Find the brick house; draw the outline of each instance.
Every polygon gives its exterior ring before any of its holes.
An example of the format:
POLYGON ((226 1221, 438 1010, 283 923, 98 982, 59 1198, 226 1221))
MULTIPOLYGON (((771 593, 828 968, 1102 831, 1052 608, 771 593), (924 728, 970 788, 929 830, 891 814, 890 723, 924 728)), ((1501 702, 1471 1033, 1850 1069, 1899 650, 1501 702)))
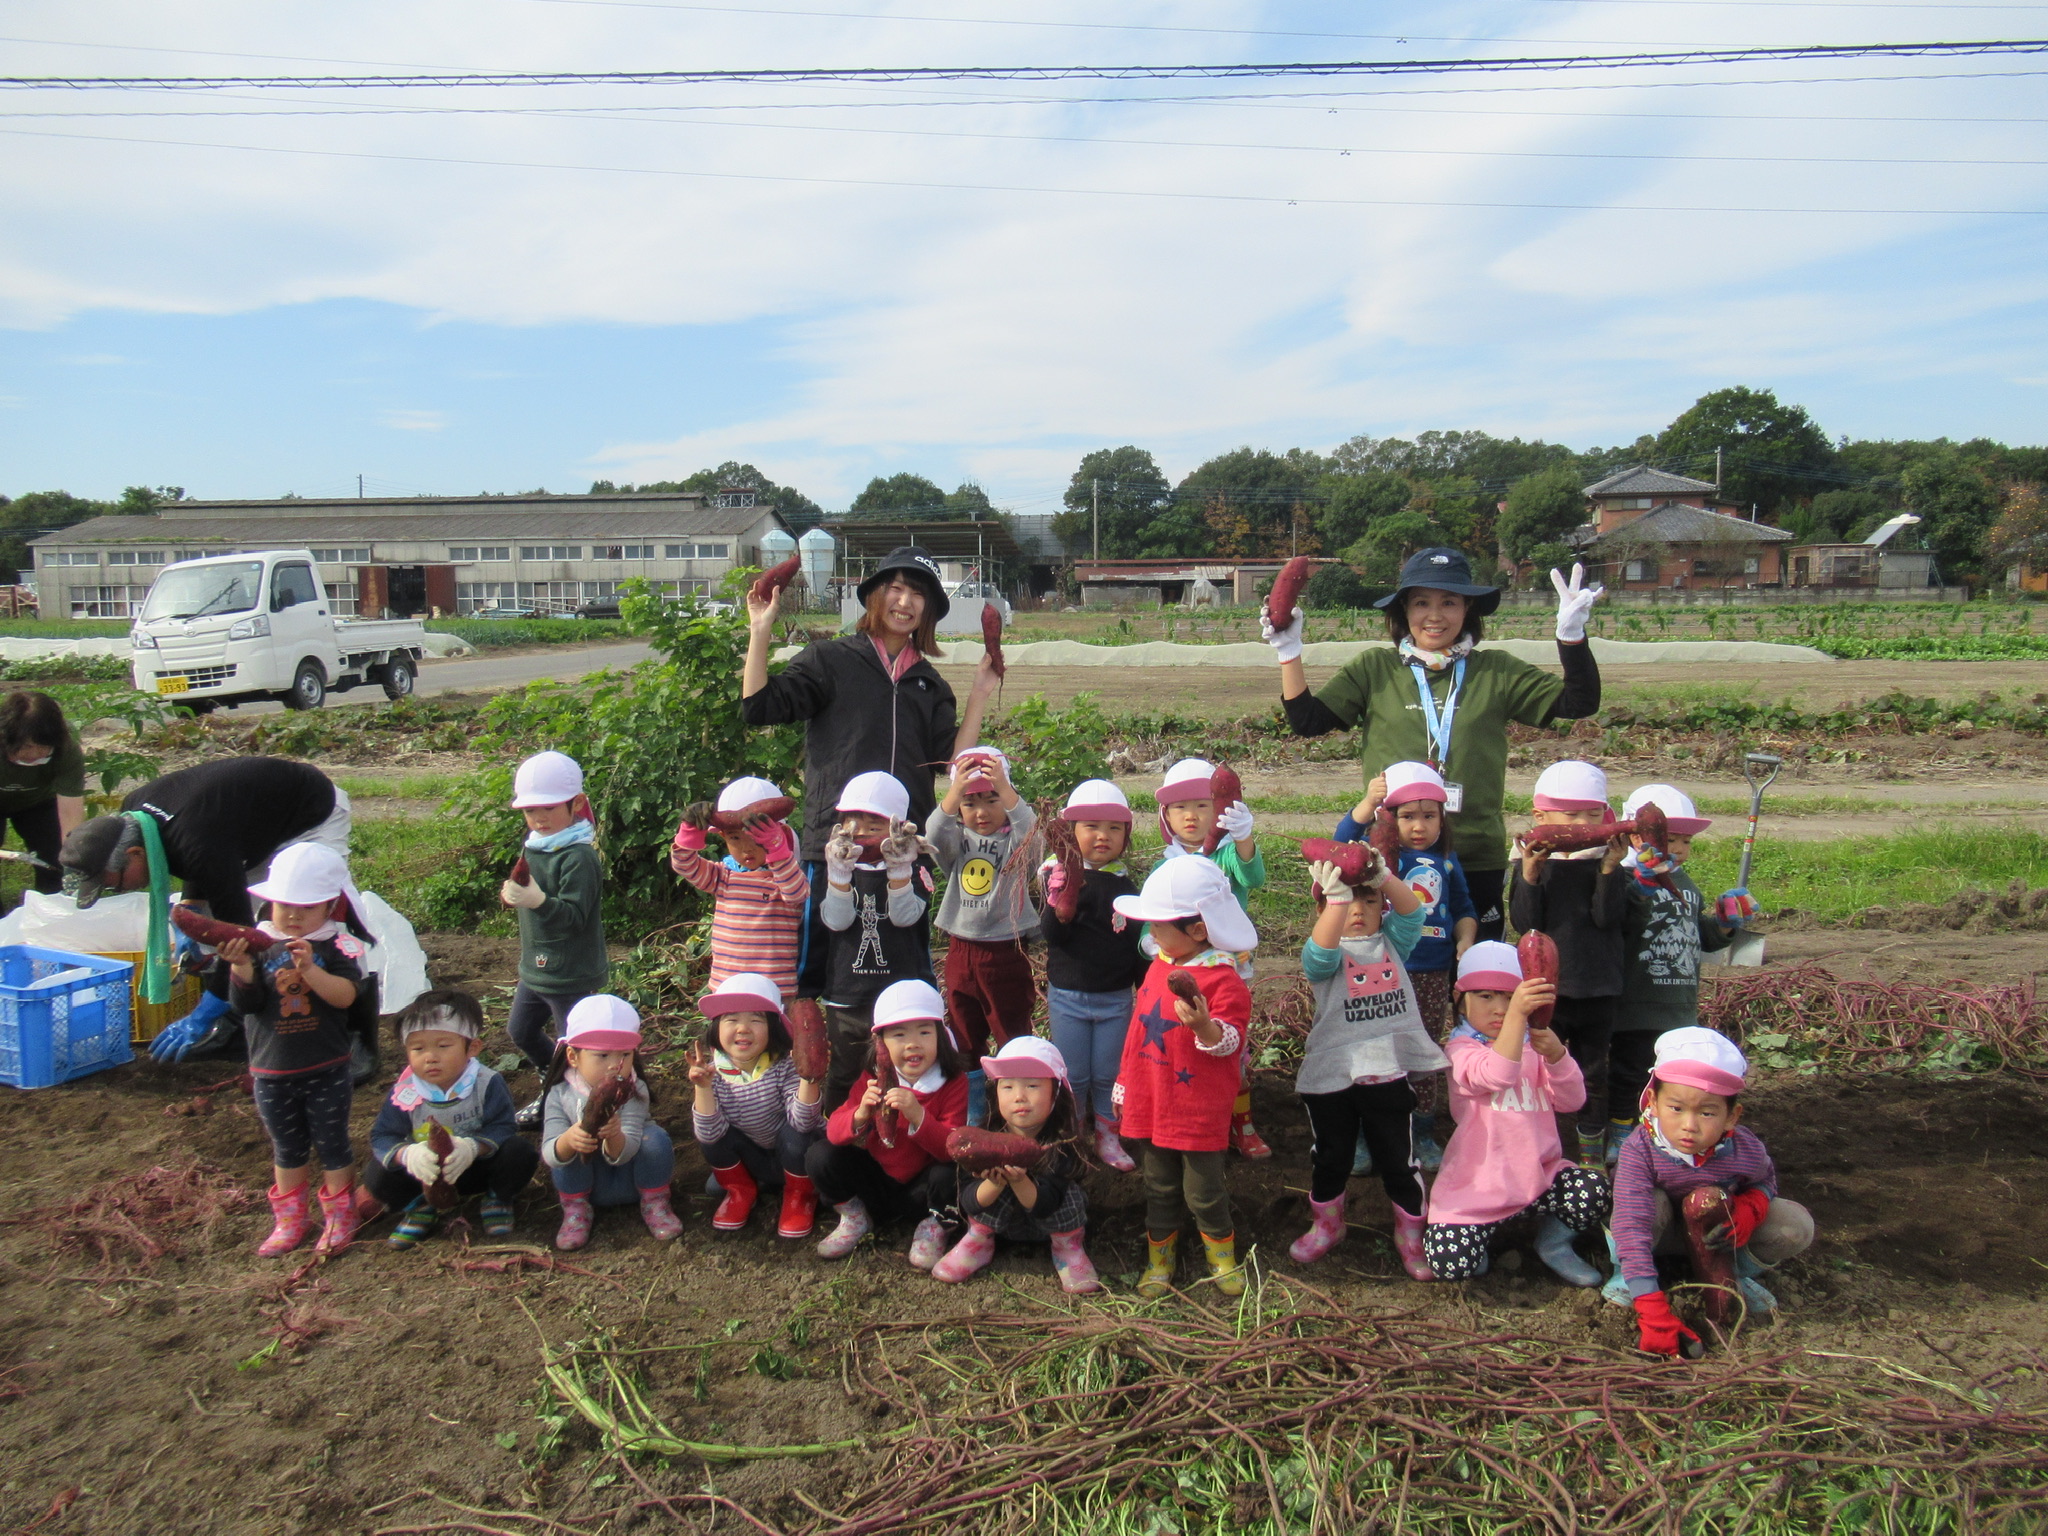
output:
POLYGON ((1783 549, 1795 540, 1789 532, 1739 516, 1713 483, 1636 465, 1585 487, 1591 521, 1579 529, 1571 542, 1612 590, 1754 588, 1784 585, 1783 549))

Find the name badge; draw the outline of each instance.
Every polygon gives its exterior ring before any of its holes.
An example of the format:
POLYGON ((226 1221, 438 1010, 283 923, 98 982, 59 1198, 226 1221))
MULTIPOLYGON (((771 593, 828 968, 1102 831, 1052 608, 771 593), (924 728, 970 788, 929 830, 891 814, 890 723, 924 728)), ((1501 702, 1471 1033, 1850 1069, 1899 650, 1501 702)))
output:
POLYGON ((1463 801, 1463 785, 1446 781, 1445 786, 1446 799, 1444 808, 1447 813, 1454 814, 1461 812, 1463 801))

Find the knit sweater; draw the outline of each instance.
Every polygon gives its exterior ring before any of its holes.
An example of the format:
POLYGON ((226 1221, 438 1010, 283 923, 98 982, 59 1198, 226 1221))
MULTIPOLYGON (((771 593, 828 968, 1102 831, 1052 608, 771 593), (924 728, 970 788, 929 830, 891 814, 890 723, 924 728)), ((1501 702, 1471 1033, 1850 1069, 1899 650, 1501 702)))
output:
POLYGON ((1758 1136, 1738 1124, 1701 1163, 1694 1163, 1657 1145, 1648 1126, 1640 1125, 1622 1144, 1613 1179, 1612 1229, 1619 1266, 1633 1296, 1660 1290, 1653 1253, 1656 1192, 1663 1191, 1677 1207, 1694 1189, 1717 1187, 1732 1193, 1756 1187, 1775 1200, 1778 1180, 1773 1162, 1758 1136))
POLYGON ((925 1086, 940 1070, 935 1067, 910 1090, 924 1108, 924 1121, 915 1134, 899 1125, 893 1147, 885 1147, 871 1125, 857 1135, 853 1117, 873 1077, 863 1072, 847 1097, 827 1122, 827 1139, 836 1145, 862 1145, 886 1174, 897 1183, 906 1184, 934 1163, 949 1161, 946 1144, 948 1134, 966 1123, 968 1087, 965 1075, 956 1075, 925 1086))
POLYGON ((709 984, 714 991, 727 977, 742 973, 762 974, 775 981, 786 999, 795 996, 797 959, 804 906, 810 895, 809 885, 793 853, 756 870, 741 869, 693 850, 677 850, 683 878, 713 900, 709 984))
POLYGON ((729 1129, 736 1129, 759 1148, 773 1150, 785 1123, 799 1131, 814 1131, 822 1122, 819 1103, 802 1103, 797 1096, 799 1081, 791 1056, 785 1054, 758 1076, 748 1080, 721 1051, 715 1054, 713 1082, 714 1108, 709 1114, 692 1109, 693 1130, 697 1141, 709 1146, 723 1138, 729 1129))
POLYGON ((1526 1042, 1519 1060, 1502 1056, 1480 1032, 1461 1022, 1444 1048, 1450 1063, 1451 1108, 1457 1125, 1430 1193, 1428 1220, 1435 1225, 1481 1225, 1503 1221, 1526 1209, 1547 1190, 1567 1164, 1560 1147, 1555 1114, 1576 1111, 1586 1102, 1586 1088, 1580 1069, 1568 1054, 1553 1065, 1526 1042))

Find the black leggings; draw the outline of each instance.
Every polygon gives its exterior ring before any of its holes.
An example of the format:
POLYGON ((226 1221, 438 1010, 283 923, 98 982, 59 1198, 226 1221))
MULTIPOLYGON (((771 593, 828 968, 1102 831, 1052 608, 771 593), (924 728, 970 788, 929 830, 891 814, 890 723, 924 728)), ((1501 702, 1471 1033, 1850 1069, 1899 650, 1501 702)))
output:
POLYGON ((513 1043, 536 1069, 545 1072, 552 1060, 555 1042, 547 1032, 551 1022, 558 1034, 566 1031, 566 1015, 586 994, 542 994, 521 983, 515 990, 507 1022, 507 1031, 513 1043))
POLYGON ((62 840, 55 797, 6 814, 1 820, 11 824, 25 849, 43 860, 51 867, 47 869, 32 866, 34 890, 44 894, 56 894, 62 889, 62 872, 56 867, 62 840))
POLYGON ((1417 1098, 1406 1079, 1389 1083, 1357 1084, 1336 1093, 1300 1095, 1313 1131, 1311 1197, 1320 1203, 1334 1200, 1345 1192, 1361 1130, 1372 1155, 1374 1168, 1389 1198, 1411 1216, 1423 1214, 1423 1196, 1416 1170, 1411 1124, 1417 1098))
POLYGON ((1507 873, 1505 869, 1477 870, 1466 868, 1465 877, 1477 919, 1476 941, 1498 941, 1502 939, 1505 921, 1502 896, 1507 873))
MULTIPOLYGON (((1595 998, 1558 997, 1550 1027, 1564 1043, 1584 1078, 1587 1100, 1576 1116, 1577 1129, 1605 1135, 1609 1057, 1617 1000, 1612 996, 1595 998)), ((1569 1113, 1559 1113, 1560 1133, 1569 1135, 1573 1120, 1569 1113)))
POLYGON ((906 1182, 898 1182, 863 1148, 820 1140, 809 1146, 805 1167, 821 1199, 834 1207, 856 1198, 862 1200, 877 1223, 912 1216, 921 1219, 930 1214, 957 1222, 957 1170, 952 1163, 932 1163, 906 1182))
MULTIPOLYGON (((478 1158, 456 1179, 457 1194, 464 1197, 487 1192, 495 1198, 508 1204, 530 1184, 541 1157, 536 1145, 522 1137, 515 1136, 500 1144, 492 1155, 478 1158)), ((362 1182, 369 1192, 389 1209, 403 1209, 420 1196, 422 1187, 417 1179, 403 1168, 386 1165, 373 1159, 363 1169, 362 1182)))
POLYGON ((1633 1122, 1639 1117, 1639 1100, 1649 1081, 1654 1063, 1656 1041, 1662 1032, 1654 1029, 1636 1030, 1616 1030, 1611 1037, 1606 1108, 1608 1119, 1633 1122))
POLYGON ((277 1168, 294 1169, 306 1166, 317 1149, 324 1170, 335 1171, 351 1166, 354 1160, 349 1121, 353 1087, 350 1061, 345 1060, 316 1070, 285 1075, 253 1074, 253 1094, 258 1117, 273 1142, 273 1162, 277 1168))

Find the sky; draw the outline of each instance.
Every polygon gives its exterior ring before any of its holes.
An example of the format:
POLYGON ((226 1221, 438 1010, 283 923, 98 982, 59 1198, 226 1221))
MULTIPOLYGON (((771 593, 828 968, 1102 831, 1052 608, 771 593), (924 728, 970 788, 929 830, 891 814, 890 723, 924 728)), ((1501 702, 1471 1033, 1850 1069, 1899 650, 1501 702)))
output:
MULTIPOLYGON (((1171 478, 1242 443, 1278 450, 1460 427, 1593 447, 1656 431, 1703 392, 1733 384, 1772 389, 1846 437, 2048 437, 2048 54, 1357 79, 597 85, 560 88, 0 89, 0 493, 169 485, 221 497, 514 491, 677 477, 732 458, 840 508, 874 475, 910 470, 1024 512, 1053 510, 1082 453, 1129 442, 1151 449, 1171 478)), ((663 0, 184 0, 7 0, 0 8, 0 75, 78 77, 964 65, 1173 64, 1460 58, 2048 36, 2048 5, 1761 0, 1546 0, 1477 4, 849 0, 684 5, 663 0)))

